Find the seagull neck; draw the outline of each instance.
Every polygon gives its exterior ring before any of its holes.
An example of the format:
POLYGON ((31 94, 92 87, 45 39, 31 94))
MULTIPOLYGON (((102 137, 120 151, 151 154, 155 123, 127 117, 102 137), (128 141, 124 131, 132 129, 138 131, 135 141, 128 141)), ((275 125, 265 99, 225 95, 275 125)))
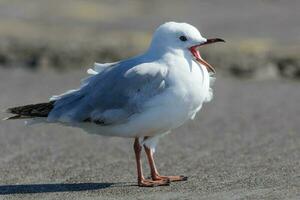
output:
POLYGON ((163 58, 164 56, 172 54, 173 55, 180 56, 184 56, 184 52, 182 50, 173 48, 159 46, 153 45, 152 44, 146 52, 145 55, 150 58, 157 59, 163 58))
POLYGON ((162 57, 165 53, 166 52, 165 49, 155 45, 151 45, 146 52, 147 56, 152 57, 157 59, 162 57))
POLYGON ((156 58, 162 58, 166 53, 170 52, 170 48, 166 45, 166 43, 163 38, 154 36, 148 49, 146 53, 148 56, 152 56, 156 58))

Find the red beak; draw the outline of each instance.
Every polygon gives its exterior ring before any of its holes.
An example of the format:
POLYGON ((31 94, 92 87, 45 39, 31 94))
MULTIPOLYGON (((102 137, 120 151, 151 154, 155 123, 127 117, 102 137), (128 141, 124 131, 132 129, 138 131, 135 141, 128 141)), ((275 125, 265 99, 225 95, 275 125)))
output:
POLYGON ((198 45, 195 45, 189 48, 190 51, 197 61, 201 64, 202 64, 207 67, 208 70, 213 72, 214 73, 216 72, 214 68, 207 62, 201 57, 200 52, 196 49, 199 47, 205 45, 214 43, 219 42, 225 42, 225 40, 218 38, 213 38, 211 39, 207 39, 207 41, 198 45))

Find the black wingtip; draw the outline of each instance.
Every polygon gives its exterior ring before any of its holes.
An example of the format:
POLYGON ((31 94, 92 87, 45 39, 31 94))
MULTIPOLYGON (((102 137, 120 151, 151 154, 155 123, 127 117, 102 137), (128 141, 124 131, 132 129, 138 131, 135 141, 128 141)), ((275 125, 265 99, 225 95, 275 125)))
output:
POLYGON ((10 108, 3 110, 3 112, 8 113, 12 113, 12 109, 10 108))

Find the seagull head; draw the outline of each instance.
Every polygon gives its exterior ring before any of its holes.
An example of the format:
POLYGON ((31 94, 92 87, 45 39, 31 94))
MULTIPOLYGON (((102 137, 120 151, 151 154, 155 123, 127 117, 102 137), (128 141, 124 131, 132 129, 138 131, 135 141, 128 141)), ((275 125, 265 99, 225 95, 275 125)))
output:
POLYGON ((220 42, 226 42, 222 39, 218 38, 213 38, 207 39, 203 37, 197 28, 187 23, 168 22, 159 26, 154 33, 150 48, 155 50, 157 52, 161 51, 163 52, 175 50, 183 51, 189 53, 192 57, 194 59, 201 64, 208 68, 209 71, 215 72, 214 68, 207 62, 202 58, 199 49, 199 47, 209 44, 220 42))

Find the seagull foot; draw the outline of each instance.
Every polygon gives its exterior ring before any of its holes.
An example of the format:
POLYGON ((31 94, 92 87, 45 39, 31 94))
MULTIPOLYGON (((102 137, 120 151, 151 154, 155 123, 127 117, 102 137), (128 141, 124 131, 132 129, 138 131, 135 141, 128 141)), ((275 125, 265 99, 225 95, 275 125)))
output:
POLYGON ((152 180, 146 179, 141 180, 138 184, 139 187, 150 187, 165 186, 169 186, 170 184, 170 180, 168 179, 152 180))
POLYGON ((187 181, 188 179, 188 177, 186 176, 181 175, 179 176, 165 176, 157 175, 151 178, 155 181, 160 180, 169 180, 171 182, 183 181, 187 181))

